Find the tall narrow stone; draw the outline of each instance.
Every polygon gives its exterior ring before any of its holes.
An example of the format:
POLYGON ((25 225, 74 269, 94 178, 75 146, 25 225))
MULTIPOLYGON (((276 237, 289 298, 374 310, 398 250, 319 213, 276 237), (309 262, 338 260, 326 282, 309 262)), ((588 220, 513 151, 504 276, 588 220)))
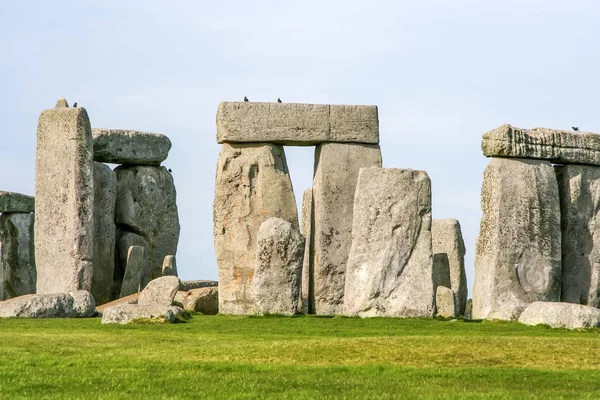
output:
POLYGON ((313 208, 312 187, 305 190, 303 194, 302 207, 300 230, 305 239, 305 247, 303 261, 302 273, 301 306, 300 311, 305 314, 314 313, 314 291, 312 247, 311 243, 313 228, 313 208))
POLYGON ((579 165, 564 165, 556 168, 559 186, 561 204, 562 250, 562 280, 561 301, 600 307, 600 167, 579 165))
POLYGON ((138 292, 145 287, 141 284, 148 281, 148 270, 144 254, 145 252, 145 248, 141 246, 131 246, 128 250, 127 263, 122 286, 121 285, 120 297, 124 297, 138 292))
POLYGON ((217 167, 214 206, 214 233, 215 247, 219 272, 219 312, 225 314, 252 314, 257 312, 252 291, 252 283, 256 264, 257 233, 261 224, 271 217, 278 217, 290 222, 298 229, 297 209, 283 147, 279 145, 269 144, 225 144, 222 147, 217 167))
POLYGON ((115 208, 117 193, 117 182, 115 172, 107 165, 94 161, 94 242, 93 273, 91 293, 98 304, 103 304, 113 300, 112 292, 113 286, 113 278, 115 255, 115 236, 116 232, 115 215, 115 208))
POLYGON ((434 257, 434 264, 436 258, 443 254, 447 257, 449 272, 450 286, 445 285, 453 290, 456 298, 456 307, 459 315, 464 315, 468 294, 467 282, 464 264, 464 257, 466 252, 459 221, 455 219, 434 219, 432 223, 432 246, 434 257))
POLYGON ((178 276, 177 270, 176 259, 174 255, 167 255, 164 259, 162 267, 162 275, 165 276, 178 276))
POLYGON ((36 168, 35 225, 35 248, 37 271, 37 294, 64 293, 79 290, 90 290, 92 285, 93 265, 93 239, 94 235, 93 212, 94 207, 93 168, 93 144, 89 119, 85 109, 60 107, 43 111, 39 119, 37 135, 36 168))
POLYGON ((431 224, 431 182, 426 172, 407 169, 383 168, 372 167, 360 169, 354 205, 354 219, 352 229, 352 243, 346 271, 344 309, 345 314, 366 317, 380 316, 399 317, 433 317, 435 296, 432 273, 431 224))
MULTIPOLYGON (((150 244, 143 236, 130 232, 125 232, 121 230, 117 230, 116 237, 116 255, 115 270, 113 276, 113 293, 114 297, 121 297, 120 293, 122 292, 123 285, 126 285, 125 278, 128 262, 130 246, 138 246, 144 248, 143 257, 143 263, 140 262, 144 269, 140 274, 140 280, 139 284, 143 290, 150 280, 150 244)), ((135 283, 136 289, 139 283, 135 283)), ((130 292, 129 289, 124 292, 130 292)))
POLYGON ((481 198, 483 214, 476 248, 475 263, 475 283, 473 293, 473 319, 486 319, 516 320, 527 305, 534 301, 558 301, 560 297, 561 265, 561 237, 559 195, 557 182, 552 166, 549 162, 523 159, 493 158, 485 170, 481 198))
POLYGON ((355 190, 360 168, 367 167, 381 167, 382 163, 380 147, 376 145, 326 143, 316 147, 315 158, 315 171, 313 185, 313 212, 314 216, 313 247, 314 295, 313 303, 317 314, 339 314, 343 312, 345 272, 352 239, 353 210, 355 190))
POLYGON ((27 294, 31 294, 35 293, 36 287, 36 270, 34 252, 34 215, 30 213, 1 213, 0 219, 0 301, 27 294))

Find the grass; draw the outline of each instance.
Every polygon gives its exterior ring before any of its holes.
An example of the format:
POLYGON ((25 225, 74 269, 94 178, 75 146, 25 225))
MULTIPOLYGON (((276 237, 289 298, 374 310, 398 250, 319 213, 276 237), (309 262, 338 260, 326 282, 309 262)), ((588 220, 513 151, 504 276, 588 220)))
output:
POLYGON ((597 330, 575 332, 538 327, 528 327, 515 323, 469 322, 462 321, 296 317, 246 317, 194 315, 189 321, 173 325, 141 324, 122 326, 101 326, 99 319, 73 320, 0 320, 0 399, 196 399, 200 398, 267 399, 403 399, 418 398, 441 399, 596 399, 600 397, 600 336, 597 330))

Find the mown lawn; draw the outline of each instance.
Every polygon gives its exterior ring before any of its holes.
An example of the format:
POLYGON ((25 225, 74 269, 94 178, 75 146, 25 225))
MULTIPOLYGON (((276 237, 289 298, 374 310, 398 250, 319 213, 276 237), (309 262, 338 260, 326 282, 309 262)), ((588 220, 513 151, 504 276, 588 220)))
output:
POLYGON ((418 398, 445 399, 586 399, 600 399, 600 335, 598 331, 574 332, 504 323, 422 320, 297 317, 243 317, 195 315, 189 322, 171 325, 144 324, 124 326, 104 326, 99 319, 75 320, 0 320, 0 399, 34 398, 39 399, 189 399, 208 398, 263 399, 395 399, 418 398))

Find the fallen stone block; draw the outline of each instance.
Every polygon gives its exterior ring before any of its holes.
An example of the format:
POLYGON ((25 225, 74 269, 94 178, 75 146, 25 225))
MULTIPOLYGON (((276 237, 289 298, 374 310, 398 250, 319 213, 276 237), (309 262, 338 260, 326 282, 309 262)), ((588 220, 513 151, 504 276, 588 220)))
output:
POLYGON ((153 280, 148 284, 140 294, 137 304, 141 306, 151 305, 168 306, 172 304, 175 295, 179 289, 180 285, 180 280, 175 276, 164 276, 153 280))
POLYGON ((92 317, 95 313, 95 302, 93 297, 88 291, 74 291, 76 292, 61 294, 32 294, 13 298, 0 303, 0 317, 5 318, 10 317, 33 318, 83 318, 92 317))
POLYGON ((189 291, 193 289, 209 287, 217 287, 218 285, 218 281, 208 280, 181 280, 180 287, 179 291, 185 291, 185 292, 189 291))
POLYGON ((31 213, 5 213, 0 214, 0 301, 28 294, 33 294, 36 290, 36 270, 34 250, 34 215, 31 213))
POLYGON ((457 310, 455 299, 455 294, 453 290, 447 287, 442 286, 438 286, 436 290, 436 312, 438 316, 445 318, 453 318, 458 315, 457 310))
POLYGON ((544 324, 555 328, 580 329, 585 328, 594 328, 600 326, 600 309, 588 306, 570 303, 550 302, 533 302, 524 309, 519 318, 519 322, 528 325, 533 325, 544 324))
POLYGON ((252 143, 267 142, 285 145, 313 145, 328 142, 360 143, 379 144, 378 110, 376 106, 303 104, 293 103, 229 102, 222 102, 219 106, 217 114, 217 143, 252 143))
POLYGON ((6 213, 10 212, 19 213, 29 213, 34 212, 35 206, 35 197, 13 192, 0 191, 0 213, 6 213))
POLYGON ((98 306, 96 308, 96 312, 102 315, 103 312, 106 308, 111 307, 118 305, 125 304, 137 304, 139 296, 140 293, 135 293, 130 295, 129 295, 112 301, 98 306))
POLYGON ((162 134, 136 131, 132 130, 108 129, 103 129, 96 128, 92 129, 93 141, 94 161, 117 164, 157 166, 166 159, 171 148, 171 142, 168 137, 162 134))
POLYGON ((126 324, 141 319, 151 319, 163 322, 174 323, 179 315, 183 312, 181 308, 174 306, 146 305, 127 304, 124 304, 106 308, 103 313, 101 323, 104 324, 126 324))
POLYGON ((184 309, 201 313, 205 315, 214 315, 218 314, 218 287, 205 287, 201 288, 192 289, 186 292, 182 291, 178 291, 174 299, 174 304, 176 305, 180 304, 184 309))

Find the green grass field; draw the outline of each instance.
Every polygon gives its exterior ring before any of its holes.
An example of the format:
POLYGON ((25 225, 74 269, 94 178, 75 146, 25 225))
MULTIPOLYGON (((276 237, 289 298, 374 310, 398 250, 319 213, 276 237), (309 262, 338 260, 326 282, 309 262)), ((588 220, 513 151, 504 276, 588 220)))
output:
POLYGON ((274 399, 394 399, 417 398, 446 399, 564 399, 600 399, 600 336, 598 331, 574 332, 504 323, 422 320, 297 317, 243 317, 194 315, 188 322, 170 325, 142 324, 123 326, 102 326, 99 319, 75 320, 0 320, 0 399, 34 398, 39 399, 195 399, 199 398, 274 399))

